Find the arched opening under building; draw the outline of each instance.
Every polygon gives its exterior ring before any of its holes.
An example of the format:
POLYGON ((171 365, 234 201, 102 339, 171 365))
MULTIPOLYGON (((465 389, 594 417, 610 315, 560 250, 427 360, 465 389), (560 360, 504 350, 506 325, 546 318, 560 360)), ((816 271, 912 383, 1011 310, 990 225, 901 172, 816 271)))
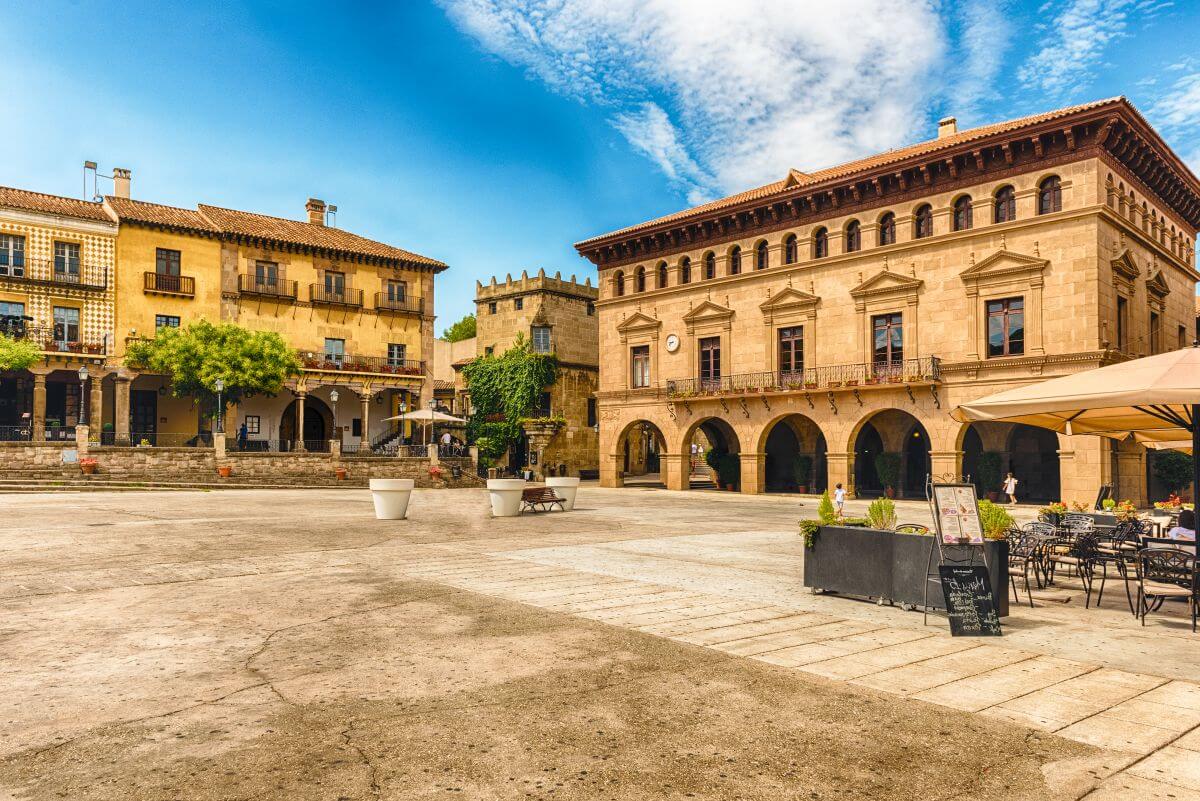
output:
MULTIPOLYGON (((309 395, 305 398, 304 409, 303 438, 305 450, 323 452, 329 450, 329 439, 333 429, 332 423, 333 419, 332 413, 327 405, 319 398, 309 395)), ((280 424, 280 450, 298 450, 299 433, 297 426, 297 401, 293 400, 282 413, 280 424)))
POLYGON ((665 437, 655 424, 643 419, 630 423, 623 432, 618 442, 618 453, 623 479, 627 482, 656 485, 664 485, 662 474, 661 455, 665 450, 665 437))
POLYGON ((974 484, 978 498, 986 497, 985 493, 991 488, 984 486, 980 469, 981 459, 984 449, 982 437, 974 425, 970 425, 964 433, 962 447, 962 478, 969 479, 974 484))
POLYGON ((1022 424, 1014 424, 1008 438, 1009 464, 1007 468, 1018 481, 1017 500, 1023 503, 1042 503, 1059 500, 1061 495, 1058 435, 1051 430, 1022 424))
POLYGON ((855 437, 853 451, 854 457, 855 494, 860 497, 877 497, 885 494, 889 485, 898 498, 923 498, 926 479, 931 469, 930 442, 927 431, 917 418, 907 412, 895 409, 887 409, 873 415, 862 424, 855 437))
POLYGON ((684 441, 684 449, 697 467, 691 474, 689 487, 708 488, 714 483, 720 489, 740 489, 740 445, 737 435, 728 422, 720 418, 708 418, 693 425, 684 441))
POLYGON ((791 414, 776 421, 768 430, 763 447, 765 457, 764 474, 764 487, 767 492, 821 492, 826 488, 827 465, 827 449, 825 437, 813 420, 801 414, 791 414))

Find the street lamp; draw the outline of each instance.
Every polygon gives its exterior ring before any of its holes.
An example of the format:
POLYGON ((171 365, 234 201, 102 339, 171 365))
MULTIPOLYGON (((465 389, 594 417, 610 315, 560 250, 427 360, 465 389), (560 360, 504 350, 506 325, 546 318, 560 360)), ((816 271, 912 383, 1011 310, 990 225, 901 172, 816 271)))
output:
POLYGON ((340 442, 340 437, 338 434, 338 427, 337 406, 339 395, 336 389, 332 389, 330 393, 330 397, 333 407, 333 432, 334 438, 340 442))
POLYGON ((436 399, 429 399, 429 406, 431 414, 429 422, 430 444, 434 444, 433 427, 434 420, 433 417, 437 404, 436 399))
POLYGON ((225 387, 223 379, 217 378, 214 382, 214 388, 217 394, 217 406, 216 429, 216 433, 224 434, 224 416, 223 399, 222 394, 225 387))
POLYGON ((78 375, 80 382, 80 403, 79 424, 83 426, 88 426, 87 413, 88 406, 87 391, 87 380, 89 376, 87 365, 85 364, 78 369, 78 375))

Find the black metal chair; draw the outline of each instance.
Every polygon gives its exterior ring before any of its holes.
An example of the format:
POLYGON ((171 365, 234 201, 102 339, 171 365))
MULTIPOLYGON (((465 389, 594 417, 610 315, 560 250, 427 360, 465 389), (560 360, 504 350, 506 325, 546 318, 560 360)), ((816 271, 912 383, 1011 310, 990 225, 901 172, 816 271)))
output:
POLYGON ((1030 582, 1031 569, 1040 588, 1041 584, 1038 572, 1040 564, 1042 543, 1040 539, 1019 529, 1013 528, 1006 535, 1009 544, 1008 559, 1008 574, 1015 599, 1019 604, 1019 592, 1016 581, 1017 576, 1022 576, 1031 608, 1034 607, 1030 582))
POLYGON ((1180 549, 1164 548, 1149 548, 1139 551, 1136 562, 1138 591, 1137 596, 1137 612, 1144 627, 1146 614, 1159 610, 1166 599, 1186 599, 1193 633, 1197 630, 1197 619, 1200 612, 1200 574, 1197 567, 1197 558, 1194 553, 1180 549))
POLYGON ((1066 567, 1081 580, 1085 590, 1085 608, 1090 608, 1090 598, 1094 584, 1096 566, 1103 568, 1098 598, 1098 605, 1107 579, 1107 562, 1099 558, 1099 550, 1098 535, 1093 531, 1078 533, 1074 540, 1068 543, 1060 541, 1054 545, 1048 558, 1051 582, 1053 581, 1057 567, 1061 565, 1066 567))

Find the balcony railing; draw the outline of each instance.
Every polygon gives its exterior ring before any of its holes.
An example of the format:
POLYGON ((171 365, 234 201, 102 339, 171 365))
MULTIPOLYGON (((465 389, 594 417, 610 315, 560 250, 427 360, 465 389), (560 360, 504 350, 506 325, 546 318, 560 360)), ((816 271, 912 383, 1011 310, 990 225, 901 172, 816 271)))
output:
POLYGON ((246 274, 239 274, 238 279, 240 294, 267 297, 290 301, 295 301, 298 297, 298 285, 297 281, 278 278, 260 277, 256 275, 246 274))
POLYGON ((425 372, 425 363, 419 360, 397 359, 378 357, 350 355, 326 354, 299 350, 298 354, 305 369, 392 375, 423 376, 425 372))
POLYGON ((310 301, 314 304, 318 304, 361 308, 363 304, 363 291, 360 289, 328 287, 324 284, 310 284, 310 301))
POLYGON ((765 392, 808 391, 830 391, 911 383, 927 384, 940 381, 940 359, 936 356, 892 362, 824 366, 791 372, 781 371, 736 374, 713 378, 672 379, 665 382, 664 386, 668 396, 683 398, 695 396, 765 392))
POLYGON ((376 292, 374 302, 376 310, 421 314, 425 311, 423 298, 415 297, 390 297, 384 292, 376 292))
POLYGON ((156 272, 144 272, 144 292, 194 297, 195 291, 195 279, 189 276, 165 274, 156 272))
POLYGON ((46 352, 63 353, 72 353, 92 355, 103 355, 107 352, 104 342, 88 342, 57 335, 54 327, 30 325, 24 318, 12 316, 2 316, 0 320, 0 333, 14 339, 30 341, 36 344, 39 349, 46 352))
POLYGON ((77 265, 73 268, 62 262, 26 259, 21 265, 0 265, 0 279, 32 284, 65 286, 88 290, 105 290, 108 284, 109 268, 105 266, 87 265, 77 265))

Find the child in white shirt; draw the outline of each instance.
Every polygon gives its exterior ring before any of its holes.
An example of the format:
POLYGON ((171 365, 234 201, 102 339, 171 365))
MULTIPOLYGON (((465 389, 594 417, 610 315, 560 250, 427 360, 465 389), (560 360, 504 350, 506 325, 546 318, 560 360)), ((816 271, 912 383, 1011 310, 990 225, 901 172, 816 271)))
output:
POLYGON ((835 507, 838 514, 840 516, 844 514, 844 507, 846 492, 841 483, 837 483, 835 488, 834 499, 835 507))

